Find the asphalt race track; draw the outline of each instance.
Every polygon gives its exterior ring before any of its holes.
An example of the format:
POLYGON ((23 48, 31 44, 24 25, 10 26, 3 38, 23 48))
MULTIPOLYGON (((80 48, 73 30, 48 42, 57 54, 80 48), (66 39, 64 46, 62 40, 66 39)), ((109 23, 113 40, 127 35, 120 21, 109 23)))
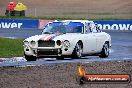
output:
MULTIPOLYGON (((85 63, 95 62, 99 61, 97 62, 115 61, 128 61, 132 60, 132 31, 116 31, 112 30, 114 31, 104 31, 110 34, 112 38, 112 46, 110 50, 110 55, 109 57, 104 59, 100 58, 97 56, 88 56, 81 59, 76 59, 72 60, 69 58, 64 59, 66 60, 56 60, 53 58, 54 59, 48 58, 46 58, 40 59, 36 61, 31 62, 27 62, 24 58, 25 57, 21 57, 5 58, 7 59, 3 58, 0 58, 0 66, 33 66, 47 64, 53 64, 70 63, 78 63, 76 62, 85 63)), ((26 38, 33 35, 41 34, 41 31, 43 30, 37 29, 0 29, 0 37, 17 38, 26 38)))

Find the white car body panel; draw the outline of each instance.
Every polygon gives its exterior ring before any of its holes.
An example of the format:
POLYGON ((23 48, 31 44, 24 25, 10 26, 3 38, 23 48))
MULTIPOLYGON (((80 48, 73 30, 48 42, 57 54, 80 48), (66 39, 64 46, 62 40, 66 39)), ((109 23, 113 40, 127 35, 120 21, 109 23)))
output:
MULTIPOLYGON (((74 33, 58 34, 51 40, 56 42, 54 47, 38 47, 38 41, 47 37, 47 36, 51 36, 55 34, 48 34, 36 35, 28 38, 24 40, 24 52, 25 54, 30 56, 33 55, 31 56, 36 56, 37 58, 37 50, 45 50, 60 49, 62 50, 62 53, 57 55, 58 56, 66 55, 70 55, 72 54, 75 47, 78 41, 82 41, 83 45, 83 50, 82 54, 86 55, 89 54, 100 53, 102 49, 105 42, 108 41, 110 46, 111 46, 111 39, 110 35, 104 32, 94 32, 86 33, 84 28, 84 33, 74 33), (57 40, 59 40, 63 43, 66 39, 67 40, 70 42, 70 46, 67 51, 65 49, 67 48, 63 46, 63 45, 62 43, 59 47, 56 43, 57 40), (30 44, 32 40, 33 41, 35 42, 35 45, 33 46, 30 44)), ((86 23, 92 22, 93 25, 93 22, 91 21, 80 21, 76 20, 76 21, 73 22, 80 22, 84 23, 85 26, 86 22, 88 22, 86 23)))

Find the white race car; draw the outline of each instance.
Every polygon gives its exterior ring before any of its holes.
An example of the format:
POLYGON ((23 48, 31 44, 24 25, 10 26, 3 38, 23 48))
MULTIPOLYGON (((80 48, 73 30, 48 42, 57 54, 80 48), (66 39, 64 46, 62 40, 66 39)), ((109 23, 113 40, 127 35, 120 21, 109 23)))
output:
POLYGON ((66 57, 77 58, 81 58, 82 56, 93 55, 97 55, 102 58, 105 58, 109 56, 109 49, 111 46, 111 37, 110 35, 106 33, 101 31, 97 25, 93 21, 83 20, 67 20, 65 21, 55 21, 47 24, 44 29, 41 35, 36 35, 28 38, 23 41, 24 43, 24 54, 27 61, 34 61, 38 58, 45 57, 55 57, 60 60, 64 59, 66 57))

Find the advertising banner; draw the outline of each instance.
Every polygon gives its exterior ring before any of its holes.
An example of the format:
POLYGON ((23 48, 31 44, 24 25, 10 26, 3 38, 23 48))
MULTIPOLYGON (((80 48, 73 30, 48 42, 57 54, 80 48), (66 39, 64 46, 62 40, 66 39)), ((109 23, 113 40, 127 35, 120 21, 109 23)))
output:
POLYGON ((100 29, 107 30, 125 30, 132 31, 132 20, 94 20, 94 22, 98 24, 100 28, 100 29))
POLYGON ((47 23, 55 21, 53 20, 40 20, 39 18, 38 28, 40 29, 44 29, 44 27, 45 27, 47 23))
POLYGON ((28 19, 0 19, 0 28, 38 28, 38 20, 28 19))
MULTIPOLYGON (((100 29, 105 30, 117 30, 121 31, 124 30, 128 31, 132 31, 132 20, 92 20, 99 25, 100 29)), ((48 22, 51 22, 55 20, 39 20, 39 21, 38 25, 39 23, 38 27, 39 29, 43 29, 48 22)))
MULTIPOLYGON (((19 28, 23 29, 26 28, 31 29, 29 28, 33 29, 32 28, 38 29, 36 28, 40 29, 43 29, 46 25, 48 22, 52 22, 55 20, 47 20, 35 19, 37 20, 29 19, 0 19, 0 28, 19 28)), ((107 30, 117 30, 121 31, 123 30, 132 31, 132 20, 94 20, 94 22, 98 24, 100 28, 100 29, 107 30)))

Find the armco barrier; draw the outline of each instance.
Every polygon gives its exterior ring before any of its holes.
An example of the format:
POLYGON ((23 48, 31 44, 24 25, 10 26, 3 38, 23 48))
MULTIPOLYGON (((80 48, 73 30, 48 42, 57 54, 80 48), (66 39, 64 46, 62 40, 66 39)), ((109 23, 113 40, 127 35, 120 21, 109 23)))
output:
POLYGON ((94 22, 98 24, 100 28, 100 29, 107 30, 127 30, 132 31, 132 20, 94 20, 94 22))
POLYGON ((0 19, 0 28, 38 28, 38 20, 26 19, 0 19))
MULTIPOLYGON (((29 28, 34 28, 43 29, 45 25, 49 22, 55 21, 53 20, 44 20, 38 19, 40 20, 26 19, 0 19, 0 28, 22 28, 22 29, 26 28, 31 29, 29 28)), ((98 24, 100 28, 100 29, 107 30, 127 30, 132 31, 132 20, 94 20, 94 22, 98 24)))

